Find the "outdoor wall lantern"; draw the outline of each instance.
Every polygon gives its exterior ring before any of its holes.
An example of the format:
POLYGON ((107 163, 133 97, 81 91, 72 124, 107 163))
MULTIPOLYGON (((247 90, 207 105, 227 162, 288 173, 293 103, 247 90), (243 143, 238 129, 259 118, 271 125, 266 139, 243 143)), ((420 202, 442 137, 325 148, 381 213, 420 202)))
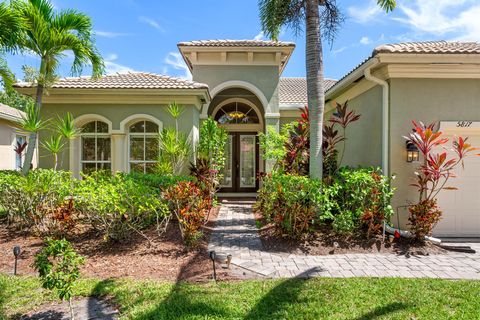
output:
POLYGON ((20 246, 14 246, 13 250, 14 258, 15 256, 14 267, 14 273, 12 274, 16 275, 17 273, 17 262, 19 255, 20 257, 21 250, 20 246))
POLYGON ((407 162, 412 163, 410 162, 415 162, 419 161, 419 151, 417 147, 411 142, 407 141, 406 144, 407 158, 407 162))

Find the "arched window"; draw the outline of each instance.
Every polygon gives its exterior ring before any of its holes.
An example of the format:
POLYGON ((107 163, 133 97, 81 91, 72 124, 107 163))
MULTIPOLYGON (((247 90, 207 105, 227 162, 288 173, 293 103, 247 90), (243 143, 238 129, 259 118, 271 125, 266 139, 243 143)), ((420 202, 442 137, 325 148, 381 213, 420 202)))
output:
POLYGON ((255 110, 247 104, 239 102, 232 102, 221 107, 215 115, 215 119, 218 123, 223 124, 259 124, 259 118, 255 110))
POLYGON ((93 121, 86 124, 82 127, 81 142, 82 149, 81 154, 81 167, 83 172, 86 173, 98 170, 111 170, 111 139, 108 124, 101 121, 93 121))
POLYGON ((152 173, 158 160, 159 146, 158 134, 159 132, 159 126, 153 122, 147 121, 140 121, 133 124, 129 127, 129 165, 131 173, 132 172, 152 173))

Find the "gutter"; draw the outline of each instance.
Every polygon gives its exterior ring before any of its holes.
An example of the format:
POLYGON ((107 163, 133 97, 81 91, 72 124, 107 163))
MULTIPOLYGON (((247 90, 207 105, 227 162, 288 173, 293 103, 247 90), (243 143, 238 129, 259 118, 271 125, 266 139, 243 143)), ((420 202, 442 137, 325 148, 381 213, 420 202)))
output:
POLYGON ((364 69, 363 73, 366 79, 375 83, 382 86, 382 146, 382 170, 384 175, 389 175, 389 158, 388 160, 389 142, 389 86, 388 82, 382 79, 377 78, 371 74, 371 70, 374 66, 380 62, 378 58, 373 58, 369 61, 373 62, 364 69))

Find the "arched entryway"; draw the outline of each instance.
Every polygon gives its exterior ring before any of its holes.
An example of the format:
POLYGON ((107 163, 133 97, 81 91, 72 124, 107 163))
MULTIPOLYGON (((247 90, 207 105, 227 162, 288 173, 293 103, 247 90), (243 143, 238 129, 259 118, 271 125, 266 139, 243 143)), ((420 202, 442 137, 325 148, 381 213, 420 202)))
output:
POLYGON ((209 114, 212 117, 229 132, 226 153, 226 165, 223 174, 224 177, 222 183, 221 192, 255 192, 258 188, 258 183, 257 176, 258 172, 263 171, 264 164, 260 156, 258 140, 258 132, 264 132, 264 117, 263 109, 256 96, 247 90, 243 89, 226 89, 215 96, 210 105, 209 114))

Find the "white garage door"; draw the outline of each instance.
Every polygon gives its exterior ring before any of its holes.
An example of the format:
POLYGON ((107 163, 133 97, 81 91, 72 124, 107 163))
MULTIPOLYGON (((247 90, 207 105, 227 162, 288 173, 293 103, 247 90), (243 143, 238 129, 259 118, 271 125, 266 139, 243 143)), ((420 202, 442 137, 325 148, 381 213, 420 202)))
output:
MULTIPOLYGON (((464 160, 465 167, 463 170, 460 164, 455 170, 456 178, 451 178, 447 185, 457 187, 459 190, 447 190, 440 193, 438 199, 438 204, 443 213, 443 217, 436 227, 433 232, 434 236, 445 237, 480 237, 480 156, 476 156, 480 151, 477 150, 464 160)), ((454 134, 465 136, 469 137, 468 142, 476 147, 480 147, 480 133, 476 130, 466 130, 458 131, 444 130, 451 143, 454 134)))

